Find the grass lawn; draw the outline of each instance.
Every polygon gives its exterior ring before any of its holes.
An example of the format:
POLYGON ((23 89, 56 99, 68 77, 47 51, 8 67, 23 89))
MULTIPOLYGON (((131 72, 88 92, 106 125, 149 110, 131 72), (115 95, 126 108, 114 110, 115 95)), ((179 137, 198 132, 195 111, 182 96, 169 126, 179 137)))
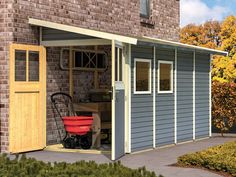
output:
POLYGON ((97 164, 94 162, 88 162, 82 161, 74 163, 65 163, 65 162, 50 164, 52 163, 45 163, 37 160, 33 158, 26 158, 24 154, 22 157, 17 156, 13 161, 5 154, 2 155, 0 155, 0 176, 9 177, 16 177, 14 176, 21 177, 156 177, 155 173, 147 171, 144 167, 137 169, 132 169, 125 167, 118 162, 117 163, 101 164, 97 164))
POLYGON ((189 166, 194 167, 192 166, 200 167, 221 172, 225 172, 230 175, 236 177, 236 141, 234 142, 226 143, 226 144, 213 147, 206 150, 190 154, 187 154, 182 156, 178 158, 178 162, 177 165, 184 166, 189 166))

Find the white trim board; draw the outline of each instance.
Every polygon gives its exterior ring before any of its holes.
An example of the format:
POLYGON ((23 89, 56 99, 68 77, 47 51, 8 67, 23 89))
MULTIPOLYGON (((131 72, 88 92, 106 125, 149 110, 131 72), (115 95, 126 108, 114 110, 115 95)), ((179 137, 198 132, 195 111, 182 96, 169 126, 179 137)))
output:
POLYGON ((153 54, 154 56, 153 57, 154 59, 153 64, 154 62, 153 67, 153 148, 156 148, 156 47, 153 47, 153 54))
POLYGON ((134 59, 134 82, 133 80, 134 84, 134 89, 133 87, 134 94, 152 94, 152 63, 151 59, 135 58, 134 59), (136 62, 144 62, 149 63, 149 90, 147 91, 136 91, 136 62))
POLYGON ((129 122, 128 120, 129 124, 128 123, 129 130, 128 128, 129 132, 129 146, 128 150, 129 148, 129 153, 131 153, 131 93, 132 95, 131 90, 131 84, 132 86, 131 80, 131 76, 132 78, 131 73, 131 68, 132 70, 131 63, 131 51, 132 47, 131 49, 131 44, 129 44, 128 54, 129 66, 129 122))
POLYGON ((175 88, 174 103, 174 141, 176 145, 177 143, 177 67, 178 51, 176 47, 175 50, 175 88))
POLYGON ((136 45, 137 43, 137 39, 135 38, 119 35, 105 32, 104 32, 88 29, 77 27, 69 25, 66 25, 58 23, 42 20, 31 18, 29 18, 29 24, 43 27, 52 28, 54 29, 61 30, 74 33, 91 36, 103 39, 111 40, 115 40, 126 43, 136 45))
POLYGON ((212 83, 212 74, 211 76, 212 65, 211 65, 213 57, 214 56, 210 55, 210 63, 209 61, 210 66, 208 67, 210 67, 209 72, 209 135, 211 138, 212 134, 212 95, 211 91, 212 83))
POLYGON ((173 93, 173 61, 158 60, 158 82, 157 80, 158 84, 158 94, 164 94, 173 93), (170 78, 171 79, 170 84, 171 84, 170 86, 170 90, 166 91, 161 91, 160 88, 160 64, 169 64, 171 65, 171 69, 170 78))
POLYGON ((196 96, 196 90, 195 92, 196 88, 195 89, 196 82, 196 78, 195 80, 196 76, 196 71, 195 73, 196 69, 196 53, 194 50, 193 57, 193 140, 197 139, 196 138, 196 111, 195 106, 196 100, 195 102, 196 96))

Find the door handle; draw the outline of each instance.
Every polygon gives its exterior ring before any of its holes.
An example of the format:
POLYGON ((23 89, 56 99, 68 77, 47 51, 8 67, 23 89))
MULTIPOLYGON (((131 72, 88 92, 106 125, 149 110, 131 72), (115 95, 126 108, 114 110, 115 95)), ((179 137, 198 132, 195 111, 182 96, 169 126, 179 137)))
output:
POLYGON ((112 87, 110 91, 107 92, 111 94, 111 100, 113 100, 113 91, 114 87, 112 87))

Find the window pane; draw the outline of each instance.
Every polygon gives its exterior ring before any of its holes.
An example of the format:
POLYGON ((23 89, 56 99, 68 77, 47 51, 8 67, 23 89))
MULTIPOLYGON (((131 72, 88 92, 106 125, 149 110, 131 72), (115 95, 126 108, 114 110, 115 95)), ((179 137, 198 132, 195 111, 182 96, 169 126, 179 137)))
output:
POLYGON ((161 63, 160 66, 160 91, 170 91, 171 89, 171 64, 167 64, 161 63))
POLYGON ((105 58, 106 60, 105 55, 105 54, 97 54, 97 68, 105 68, 106 66, 105 60, 106 62, 105 58))
POLYGON ((33 51, 29 51, 29 81, 39 81, 39 52, 33 51))
POLYGON ((82 53, 80 52, 75 52, 75 67, 82 67, 82 53))
POLYGON ((15 81, 26 81, 26 51, 20 50, 15 50, 15 81))
POLYGON ((150 67, 150 63, 146 62, 142 62, 138 61, 136 63, 136 91, 150 91, 149 88, 150 80, 149 82, 150 75, 150 71, 149 73, 150 67))
POLYGON ((148 8, 149 4, 148 0, 140 0, 140 11, 141 15, 143 15, 148 16, 148 12, 149 8, 149 6, 148 8))

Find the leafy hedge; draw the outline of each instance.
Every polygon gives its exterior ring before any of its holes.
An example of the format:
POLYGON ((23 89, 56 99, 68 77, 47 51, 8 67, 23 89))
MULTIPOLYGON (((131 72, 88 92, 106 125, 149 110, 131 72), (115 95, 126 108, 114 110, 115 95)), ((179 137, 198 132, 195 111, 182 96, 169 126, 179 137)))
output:
POLYGON ((216 146, 200 152, 189 154, 184 155, 178 158, 178 164, 182 166, 182 165, 187 166, 195 166, 202 167, 213 170, 226 172, 232 175, 232 176, 236 176, 236 141, 232 142, 224 144, 225 145, 216 146))
POLYGON ((222 136, 226 132, 236 124, 236 84, 234 83, 222 83, 215 81, 212 84, 212 113, 213 123, 217 129, 218 128, 221 132, 222 136))
POLYGON ((145 167, 137 169, 132 169, 125 167, 118 162, 117 163, 101 164, 99 165, 92 161, 89 162, 81 161, 70 164, 65 162, 50 164, 52 163, 45 163, 41 161, 38 161, 32 158, 26 158, 25 155, 20 156, 22 157, 16 156, 15 160, 11 160, 6 154, 0 155, 0 176, 9 177, 16 177, 14 176, 21 177, 156 177, 155 173, 147 171, 145 167))

